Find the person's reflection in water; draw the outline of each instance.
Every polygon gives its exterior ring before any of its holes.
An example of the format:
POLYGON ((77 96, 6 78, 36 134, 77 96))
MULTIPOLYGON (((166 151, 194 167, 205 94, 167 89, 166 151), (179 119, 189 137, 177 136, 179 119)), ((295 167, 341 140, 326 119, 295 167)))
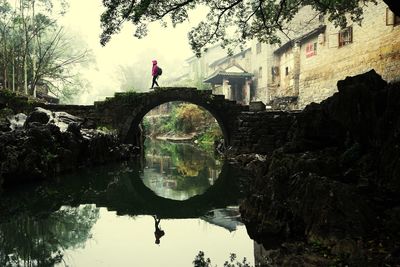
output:
POLYGON ((161 231, 159 224, 161 219, 158 219, 156 215, 153 215, 153 217, 155 221, 155 232, 154 232, 156 240, 155 241, 156 244, 160 244, 160 238, 165 235, 165 233, 162 229, 161 231))

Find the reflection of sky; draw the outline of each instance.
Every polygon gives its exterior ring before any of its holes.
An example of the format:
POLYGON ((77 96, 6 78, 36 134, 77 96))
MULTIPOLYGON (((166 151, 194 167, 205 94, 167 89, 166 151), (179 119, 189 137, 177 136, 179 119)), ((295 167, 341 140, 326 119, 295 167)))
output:
POLYGON ((154 244, 154 219, 150 216, 138 216, 134 217, 122 216, 116 216, 115 212, 108 211, 104 208, 100 208, 100 217, 92 229, 92 238, 88 240, 83 248, 66 250, 64 258, 65 262, 57 266, 94 266, 98 267, 105 266, 121 267, 128 266, 164 267, 168 266, 179 267, 193 266, 193 260, 200 250, 204 251, 206 256, 210 258, 213 265, 223 266, 224 262, 229 258, 230 253, 235 253, 241 261, 245 256, 253 266, 254 265, 253 242, 248 236, 244 226, 239 226, 237 230, 232 232, 198 219, 161 220, 160 227, 165 231, 165 235, 161 239, 160 245, 154 244))

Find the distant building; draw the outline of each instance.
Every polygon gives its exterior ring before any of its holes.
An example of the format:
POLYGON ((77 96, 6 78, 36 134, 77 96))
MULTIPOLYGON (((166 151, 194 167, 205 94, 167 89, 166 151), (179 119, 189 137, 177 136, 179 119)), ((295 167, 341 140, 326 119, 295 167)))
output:
POLYGON ((191 80, 196 81, 201 81, 210 74, 210 64, 216 60, 216 59, 224 57, 226 55, 226 51, 219 46, 221 45, 215 45, 209 48, 208 48, 206 52, 203 52, 200 58, 193 56, 186 60, 186 62, 189 66, 189 76, 191 80))
POLYGON ((250 100, 254 97, 253 74, 248 71, 251 67, 251 49, 247 49, 232 56, 228 56, 215 61, 209 65, 209 69, 213 71, 208 77, 204 79, 204 83, 210 83, 214 94, 224 94, 226 99, 234 100, 239 103, 244 104, 249 104, 250 100))
POLYGON ((203 82, 204 78, 208 76, 211 71, 209 65, 216 59, 224 57, 226 55, 226 51, 221 48, 219 44, 214 46, 210 47, 207 51, 202 53, 201 57, 192 56, 186 60, 186 69, 184 73, 176 77, 170 77, 167 81, 166 79, 164 85, 169 86, 195 87, 199 89, 203 89, 207 87, 203 82))
POLYGON ((60 100, 56 97, 51 95, 49 87, 46 83, 38 82, 38 83, 36 86, 36 97, 48 103, 57 104, 59 104, 60 100))

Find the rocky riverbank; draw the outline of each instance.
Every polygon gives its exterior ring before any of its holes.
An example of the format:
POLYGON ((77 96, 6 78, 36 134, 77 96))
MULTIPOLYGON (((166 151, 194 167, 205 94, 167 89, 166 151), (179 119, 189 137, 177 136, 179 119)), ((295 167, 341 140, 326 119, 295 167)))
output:
POLYGON ((243 155, 236 157, 236 161, 253 173, 253 180, 249 185, 249 195, 241 206, 241 214, 250 236, 258 242, 263 244, 267 250, 263 256, 264 266, 399 266, 400 262, 400 104, 400 83, 388 84, 373 71, 361 75, 347 78, 338 82, 338 92, 319 104, 310 104, 297 118, 289 133, 288 142, 269 155, 243 155))
POLYGON ((129 159, 133 155, 139 150, 131 145, 121 144, 115 134, 93 129, 82 119, 63 112, 52 112, 41 108, 37 108, 27 115, 22 113, 14 114, 13 110, 6 108, 0 111, 0 184, 9 184, 37 180, 54 178, 56 174, 65 172, 74 171, 81 167, 90 166, 129 159))

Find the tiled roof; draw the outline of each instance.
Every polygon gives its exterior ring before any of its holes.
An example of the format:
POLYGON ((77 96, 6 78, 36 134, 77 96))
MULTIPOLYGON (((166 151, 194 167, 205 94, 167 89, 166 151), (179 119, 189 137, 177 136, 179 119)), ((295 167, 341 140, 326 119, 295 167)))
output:
POLYGON ((326 25, 320 25, 319 27, 297 38, 291 40, 287 42, 280 47, 274 51, 274 54, 279 54, 283 52, 294 45, 295 43, 299 43, 301 44, 303 43, 310 38, 316 35, 325 31, 326 27, 326 25))
POLYGON ((217 71, 204 80, 205 83, 222 84, 222 80, 225 79, 240 79, 240 78, 244 79, 253 77, 254 75, 250 73, 246 72, 242 72, 238 73, 239 72, 233 72, 217 71))

